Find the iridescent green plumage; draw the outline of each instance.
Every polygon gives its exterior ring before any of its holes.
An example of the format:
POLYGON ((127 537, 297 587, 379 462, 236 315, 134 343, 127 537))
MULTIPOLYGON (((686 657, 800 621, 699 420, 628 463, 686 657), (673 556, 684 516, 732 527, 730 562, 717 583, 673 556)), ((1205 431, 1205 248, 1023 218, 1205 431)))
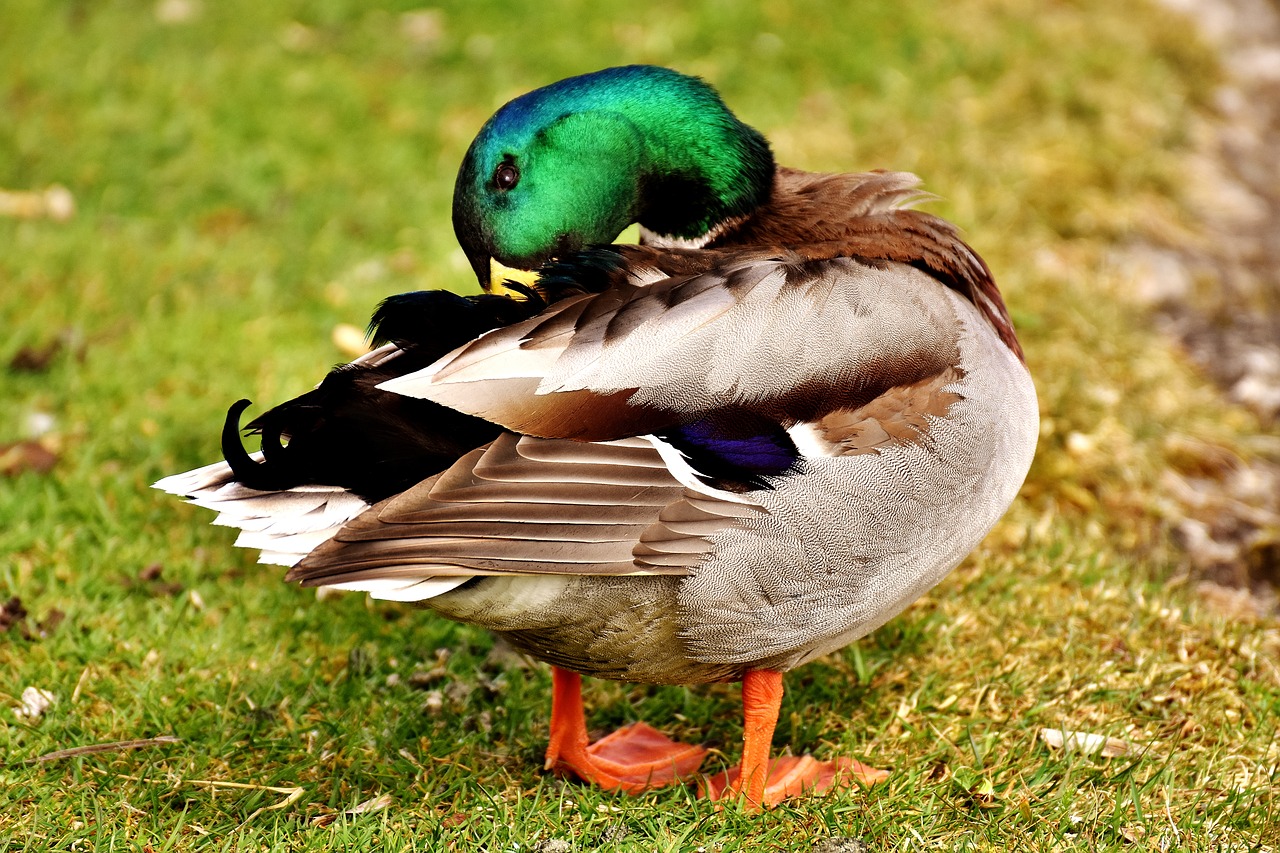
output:
POLYGON ((529 269, 553 257, 612 240, 634 221, 656 233, 685 239, 699 237, 721 222, 748 214, 769 198, 775 166, 764 136, 738 120, 704 81, 656 66, 625 66, 564 80, 511 101, 488 121, 470 147, 457 177, 453 217, 456 234, 483 285, 488 283, 490 257, 506 265, 529 269), (518 170, 518 181, 508 189, 495 176, 504 163, 518 170))

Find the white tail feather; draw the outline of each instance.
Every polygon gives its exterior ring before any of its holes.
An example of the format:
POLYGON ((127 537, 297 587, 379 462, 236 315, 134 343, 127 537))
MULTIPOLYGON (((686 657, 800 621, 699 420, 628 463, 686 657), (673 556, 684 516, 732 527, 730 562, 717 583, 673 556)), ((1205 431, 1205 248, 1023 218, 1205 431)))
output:
POLYGON ((241 547, 260 549, 259 563, 293 567, 315 548, 332 538, 347 523, 369 508, 368 503, 346 490, 335 486, 305 485, 282 491, 261 491, 249 488, 235 481, 233 472, 227 463, 221 462, 161 479, 154 487, 185 498, 191 503, 220 513, 212 522, 216 525, 238 528, 242 531, 235 544, 241 547))
MULTIPOLYGON (((228 463, 220 462, 162 479, 154 484, 155 488, 186 498, 190 503, 219 512, 212 524, 241 529, 235 546, 260 550, 258 563, 294 567, 313 550, 331 539, 348 523, 371 507, 368 503, 340 486, 304 485, 281 491, 261 491, 249 488, 235 481, 228 463)), ((402 579, 375 579, 328 585, 332 589, 366 592, 378 599, 409 602, 425 600, 452 590, 468 580, 467 576, 402 579)), ((261 453, 251 455, 260 461, 261 453)))

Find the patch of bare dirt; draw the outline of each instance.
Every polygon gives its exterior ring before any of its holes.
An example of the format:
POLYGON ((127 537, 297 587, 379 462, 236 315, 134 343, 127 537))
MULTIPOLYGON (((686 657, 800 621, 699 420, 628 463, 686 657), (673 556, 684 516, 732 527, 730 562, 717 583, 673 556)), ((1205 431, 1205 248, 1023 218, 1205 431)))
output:
POLYGON ((1165 476, 1165 488, 1174 505, 1173 527, 1207 603, 1235 612, 1277 613, 1277 591, 1280 587, 1280 0, 1161 0, 1164 6, 1190 17, 1221 56, 1225 79, 1215 96, 1215 110, 1195 130, 1195 150, 1186 164, 1186 200, 1197 220, 1203 238, 1174 245, 1145 244, 1127 249, 1123 261, 1132 272, 1136 296, 1149 304, 1160 325, 1225 392, 1230 399, 1256 413, 1264 429, 1249 445, 1249 460, 1178 437, 1169 440, 1182 446, 1168 448, 1173 467, 1165 476))
POLYGON ((1196 131, 1196 150, 1186 165, 1186 197, 1205 235, 1193 245, 1137 246, 1130 258, 1137 273, 1137 293, 1154 307, 1162 324, 1235 401, 1254 411, 1271 428, 1280 421, 1280 3, 1276 0, 1163 0, 1164 5, 1188 15, 1220 53, 1226 78, 1216 94, 1215 115, 1206 116, 1196 131))

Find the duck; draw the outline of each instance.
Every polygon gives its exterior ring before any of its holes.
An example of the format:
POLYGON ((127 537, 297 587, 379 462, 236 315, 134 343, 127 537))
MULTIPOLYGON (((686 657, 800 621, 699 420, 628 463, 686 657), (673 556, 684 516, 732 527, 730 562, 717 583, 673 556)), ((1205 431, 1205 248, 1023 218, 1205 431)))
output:
POLYGON ((888 772, 846 757, 771 756, 786 672, 849 645, 887 622, 935 586, 972 551, 1011 506, 1030 467, 1039 431, 1036 388, 992 272, 951 223, 917 208, 931 198, 907 172, 814 173, 777 165, 766 137, 739 119, 704 80, 662 67, 632 64, 564 79, 509 101, 484 124, 461 162, 453 199, 453 230, 483 292, 469 296, 435 289, 391 296, 373 314, 370 353, 331 371, 317 387, 239 427, 248 399, 232 404, 222 427, 223 461, 160 480, 156 487, 219 513, 214 523, 241 529, 236 545, 261 550, 261 562, 289 566, 286 580, 419 604, 448 619, 485 628, 553 669, 547 767, 611 790, 637 793, 693 777, 709 799, 757 808, 795 797, 874 784, 888 772), (697 776, 707 749, 675 741, 642 721, 590 742, 582 696, 582 676, 648 684, 742 683, 743 739, 741 763, 715 776, 697 776), (631 225, 639 225, 638 244, 613 243, 631 225), (246 451, 241 434, 259 435, 261 450, 246 451))

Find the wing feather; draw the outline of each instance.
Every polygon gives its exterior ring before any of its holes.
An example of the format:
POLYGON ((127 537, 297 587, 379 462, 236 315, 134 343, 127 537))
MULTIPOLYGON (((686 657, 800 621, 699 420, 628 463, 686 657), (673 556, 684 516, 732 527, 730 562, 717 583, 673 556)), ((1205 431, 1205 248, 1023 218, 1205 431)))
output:
POLYGON ((688 574, 711 548, 709 537, 736 521, 762 511, 739 502, 725 508, 715 494, 697 494, 673 477, 651 441, 635 438, 599 444, 504 434, 492 443, 469 454, 447 471, 369 509, 308 555, 288 576, 307 585, 336 586, 404 597, 415 594, 414 579, 515 574, 589 575, 688 574))

